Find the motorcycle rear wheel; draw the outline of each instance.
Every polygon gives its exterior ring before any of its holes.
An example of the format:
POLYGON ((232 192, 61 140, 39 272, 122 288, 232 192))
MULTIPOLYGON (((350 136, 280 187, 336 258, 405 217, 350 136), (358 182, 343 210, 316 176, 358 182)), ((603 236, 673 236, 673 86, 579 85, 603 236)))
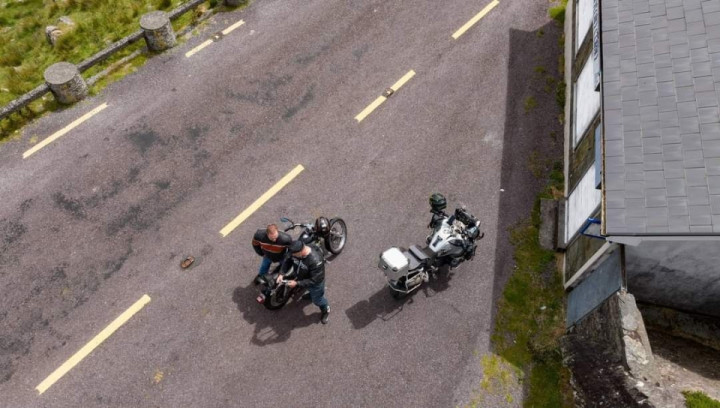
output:
POLYGON ((283 307, 287 303, 291 296, 292 292, 291 290, 277 290, 262 303, 267 309, 272 310, 277 310, 283 307))
POLYGON ((339 218, 334 218, 330 220, 330 230, 324 241, 326 249, 335 255, 340 254, 344 248, 347 238, 347 228, 343 219, 339 218))

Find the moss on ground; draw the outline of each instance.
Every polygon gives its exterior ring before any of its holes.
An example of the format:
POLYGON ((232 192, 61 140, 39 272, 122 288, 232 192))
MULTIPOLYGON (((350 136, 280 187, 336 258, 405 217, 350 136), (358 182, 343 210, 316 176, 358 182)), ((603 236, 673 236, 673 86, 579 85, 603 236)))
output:
POLYGON ((720 401, 715 400, 709 397, 705 394, 701 392, 697 391, 683 391, 686 401, 686 408, 720 408, 720 401))

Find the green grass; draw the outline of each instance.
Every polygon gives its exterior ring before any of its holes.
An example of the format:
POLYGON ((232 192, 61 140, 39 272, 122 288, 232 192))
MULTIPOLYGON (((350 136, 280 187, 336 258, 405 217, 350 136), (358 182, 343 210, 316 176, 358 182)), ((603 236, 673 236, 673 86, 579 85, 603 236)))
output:
POLYGON ((515 227, 511 232, 511 241, 515 248, 514 256, 515 268, 506 285, 500 300, 492 339, 497 354, 510 364, 526 372, 527 395, 524 403, 524 407, 572 407, 572 397, 569 382, 569 372, 562 365, 562 357, 559 346, 559 339, 564 333, 564 292, 554 252, 541 249, 538 239, 540 221, 539 208, 540 198, 556 197, 561 194, 563 182, 562 163, 555 163, 549 174, 549 185, 536 201, 530 219, 515 227))
POLYGON ((533 96, 529 96, 525 98, 524 103, 524 108, 525 114, 529 112, 537 106, 537 101, 535 97, 533 96))
MULTIPOLYGON (((0 107, 44 83, 43 73, 46 68, 56 62, 65 61, 77 64, 103 49, 108 45, 138 30, 140 17, 147 12, 155 10, 169 11, 186 0, 26 0, 22 2, 11 0, 0 0, 0 72, 0 107), (49 25, 61 26, 57 20, 62 16, 68 16, 76 23, 58 41, 54 47, 48 44, 45 37, 45 27, 49 25)), ((60 108, 50 95, 0 121, 0 142, 14 134, 28 122, 47 112, 60 108)), ((144 55, 137 57, 91 87, 90 91, 93 95, 110 83, 133 71, 148 58, 144 55)), ((145 46, 141 40, 115 54, 105 61, 87 70, 83 75, 86 79, 108 67, 114 62, 145 46)), ((218 0, 208 0, 197 8, 184 14, 173 22, 174 29, 178 30, 194 22, 207 9, 222 2, 218 0)))
POLYGON ((562 26, 564 24, 566 7, 567 3, 567 0, 561 0, 557 5, 550 8, 548 12, 550 17, 562 26))
POLYGON ((705 394, 701 392, 697 391, 692 392, 690 391, 683 391, 686 401, 686 408, 720 408, 720 401, 715 400, 710 398, 705 394))

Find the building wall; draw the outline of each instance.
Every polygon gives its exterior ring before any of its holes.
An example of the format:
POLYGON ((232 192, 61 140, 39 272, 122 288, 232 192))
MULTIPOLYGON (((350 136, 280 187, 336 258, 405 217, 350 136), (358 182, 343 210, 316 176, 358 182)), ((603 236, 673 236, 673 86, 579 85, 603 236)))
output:
POLYGON ((628 291, 632 292, 639 301, 720 317, 720 241, 646 241, 635 247, 626 245, 626 266, 628 285, 628 291))

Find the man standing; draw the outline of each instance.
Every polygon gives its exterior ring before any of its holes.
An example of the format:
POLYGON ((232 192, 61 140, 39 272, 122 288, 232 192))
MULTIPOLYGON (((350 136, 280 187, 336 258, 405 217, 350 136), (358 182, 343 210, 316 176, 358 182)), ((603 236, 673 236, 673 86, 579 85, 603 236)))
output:
POLYGON ((294 268, 296 272, 295 280, 291 280, 285 283, 291 288, 298 286, 307 290, 313 303, 321 309, 321 324, 327 324, 329 320, 329 304, 327 300, 324 296, 325 288, 325 283, 324 256, 322 251, 315 246, 308 246, 298 239, 289 246, 289 250, 292 254, 292 258, 286 259, 282 267, 282 273, 277 279, 278 285, 294 268))
POLYGON ((261 283, 261 277, 268 272, 272 263, 283 261, 285 255, 288 247, 292 242, 291 236, 284 232, 280 232, 275 224, 269 224, 266 229, 259 229, 255 234, 252 241, 253 248, 257 254, 263 257, 258 274, 254 281, 256 285, 261 283))

